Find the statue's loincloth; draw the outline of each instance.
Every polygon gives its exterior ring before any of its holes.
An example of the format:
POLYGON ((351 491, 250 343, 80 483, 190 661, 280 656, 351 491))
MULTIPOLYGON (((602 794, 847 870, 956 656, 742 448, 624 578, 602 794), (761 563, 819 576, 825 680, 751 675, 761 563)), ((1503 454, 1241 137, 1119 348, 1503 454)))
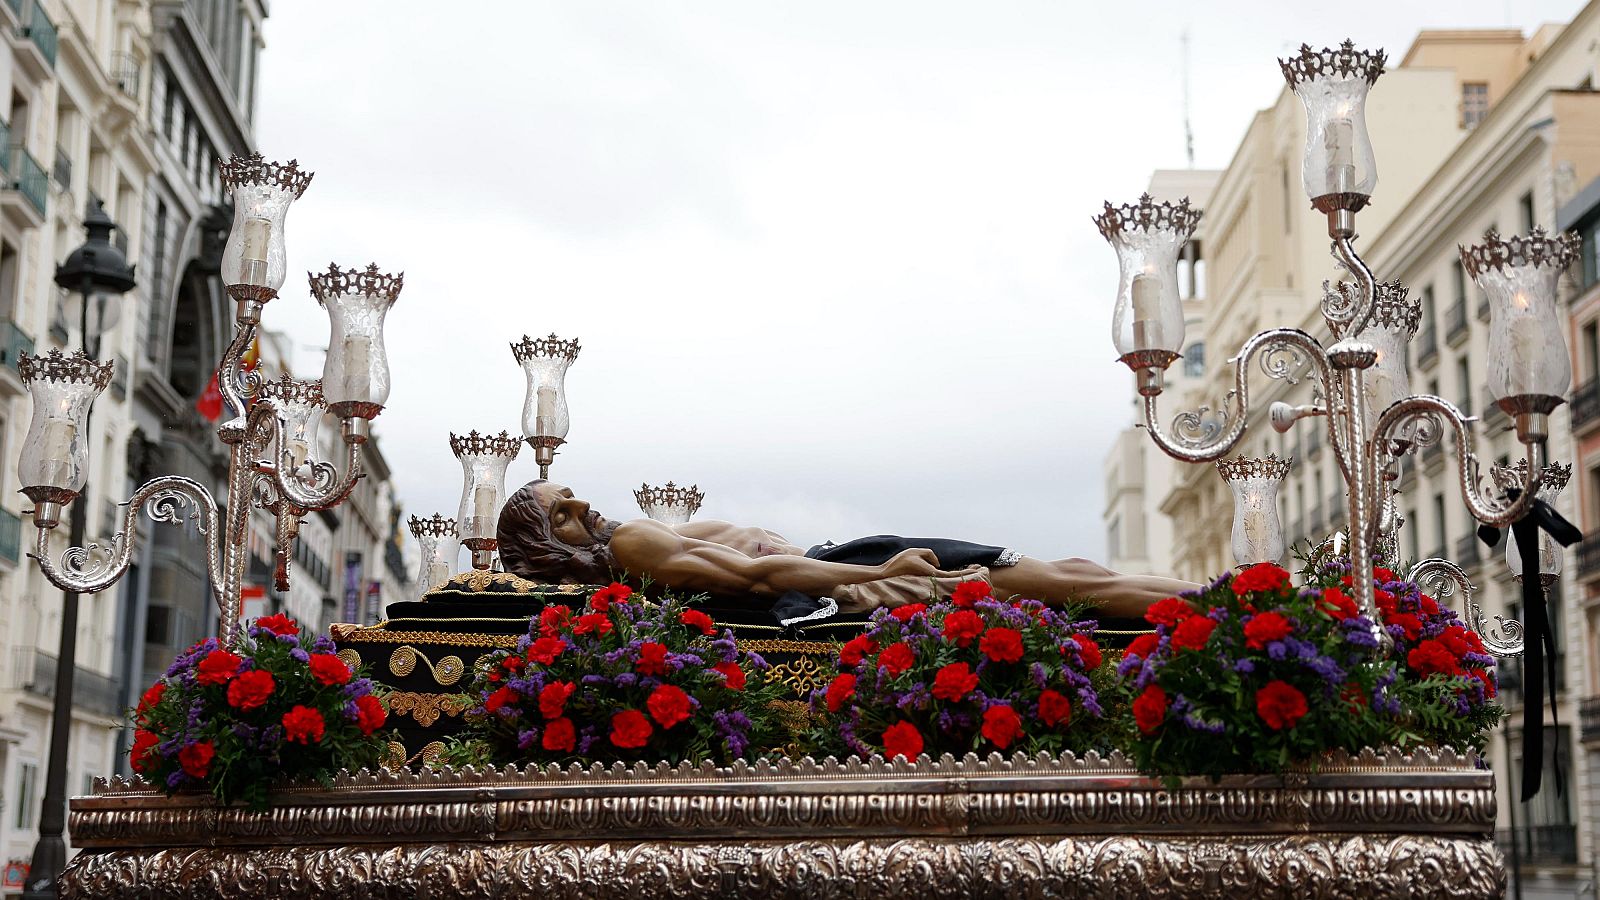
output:
POLYGON ((908 538, 891 535, 877 535, 857 539, 840 544, 829 542, 810 548, 805 555, 810 558, 831 562, 858 565, 882 565, 901 552, 912 549, 924 549, 932 551, 938 558, 940 568, 953 571, 972 566, 995 568, 1017 565, 1023 554, 1007 548, 948 539, 908 538))

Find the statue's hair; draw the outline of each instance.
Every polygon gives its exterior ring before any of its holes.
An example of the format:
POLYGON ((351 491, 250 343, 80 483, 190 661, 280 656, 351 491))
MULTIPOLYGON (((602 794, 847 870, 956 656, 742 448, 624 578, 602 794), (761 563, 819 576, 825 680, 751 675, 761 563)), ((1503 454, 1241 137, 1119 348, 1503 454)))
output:
MULTIPOLYGON (((497 531, 499 557, 504 570, 522 578, 541 583, 608 584, 613 578, 614 561, 605 540, 586 546, 572 546, 554 536, 548 510, 535 490, 546 481, 537 479, 523 486, 509 498, 500 513, 497 531)), ((609 538, 609 531, 602 537, 609 538)))

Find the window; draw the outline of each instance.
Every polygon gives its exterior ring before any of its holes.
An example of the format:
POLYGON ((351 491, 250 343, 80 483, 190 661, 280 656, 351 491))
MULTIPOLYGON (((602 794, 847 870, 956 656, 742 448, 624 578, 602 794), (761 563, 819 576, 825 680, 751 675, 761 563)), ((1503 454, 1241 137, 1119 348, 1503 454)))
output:
POLYGON ((1462 84, 1461 124, 1464 129, 1473 129, 1486 117, 1489 107, 1488 84, 1483 82, 1466 82, 1462 84))
POLYGON ((1580 224, 1575 229, 1581 237, 1581 264, 1578 275, 1580 279, 1580 289, 1586 289, 1600 281, 1600 215, 1580 224))
POLYGON ((1521 215, 1521 232, 1525 234, 1531 231, 1535 224, 1535 215, 1533 194, 1531 190, 1520 197, 1519 208, 1521 215))
POLYGON ((1591 321, 1582 327, 1581 361, 1586 378, 1591 380, 1600 375, 1600 323, 1591 321))
POLYGON ((9 244, 2 244, 0 248, 0 317, 16 319, 19 267, 19 256, 15 248, 9 244))
POLYGON ((35 824, 33 820, 33 810, 38 770, 35 763, 22 763, 19 767, 19 778, 17 794, 15 827, 20 830, 31 830, 35 824))
POLYGON ((1433 285, 1429 284, 1423 290, 1421 298, 1421 319, 1420 330, 1432 331, 1434 322, 1434 310, 1435 302, 1433 285))
POLYGON ((1203 342, 1196 342, 1188 347, 1184 354, 1183 374, 1187 377, 1199 377, 1203 375, 1205 370, 1205 346, 1203 342))
POLYGON ((1417 519, 1417 509, 1412 509, 1406 515, 1406 519, 1411 527, 1406 530, 1408 537, 1408 548, 1411 562, 1416 563, 1421 557, 1419 545, 1419 530, 1420 524, 1417 519))
POLYGON ((1444 497, 1441 492, 1433 497, 1434 517, 1435 550, 1440 556, 1444 556, 1448 551, 1448 539, 1447 535, 1445 501, 1444 497))
POLYGON ((171 618, 171 608, 164 605, 153 604, 148 607, 145 640, 146 644, 166 645, 170 644, 171 618))
POLYGON ((1107 537, 1108 541, 1108 557, 1111 559, 1119 559, 1121 556, 1121 537, 1120 533, 1121 527, 1120 519, 1113 519, 1109 525, 1107 537))
POLYGON ((1469 359, 1466 355, 1457 360, 1458 404, 1464 415, 1472 415, 1472 385, 1469 359))
POLYGON ((1454 298, 1456 303, 1464 305, 1467 291, 1466 286, 1466 277, 1463 265, 1458 258, 1453 262, 1452 272, 1454 291, 1454 298))

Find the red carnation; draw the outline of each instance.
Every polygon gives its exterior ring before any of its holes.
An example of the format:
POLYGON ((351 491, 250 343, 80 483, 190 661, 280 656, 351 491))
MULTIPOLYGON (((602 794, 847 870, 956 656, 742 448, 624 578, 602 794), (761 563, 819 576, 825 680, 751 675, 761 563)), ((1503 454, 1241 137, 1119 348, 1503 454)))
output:
POLYGON ((1055 727, 1059 724, 1070 721, 1071 711, 1070 699, 1055 690, 1047 689, 1040 693, 1038 715, 1041 721, 1048 727, 1055 727))
POLYGON ((1001 749, 1006 749, 1021 733, 1022 729, 1020 717, 1010 705, 995 705, 986 710, 983 715, 982 735, 1001 749))
POLYGON ((570 752, 575 749, 576 741, 576 734, 573 722, 567 718, 559 718, 546 723, 545 729, 541 739, 541 744, 544 750, 555 752, 561 751, 570 752))
POLYGON ((183 771, 194 778, 203 779, 208 775, 210 765, 215 755, 215 747, 211 741, 201 741, 182 748, 179 752, 178 758, 183 771))
POLYGON ((203 685, 212 685, 223 684, 236 675, 243 661, 240 657, 225 650, 218 649, 210 652, 200 661, 197 671, 197 681, 203 685))
POLYGON ((297 622, 282 613, 261 617, 256 620, 257 627, 267 630, 276 635, 299 635, 299 627, 297 622))
POLYGON ((1465 638, 1469 646, 1473 652, 1483 655, 1489 654, 1479 634, 1474 631, 1465 631, 1465 638))
POLYGON ((1289 620, 1277 612, 1269 611, 1254 616, 1244 626, 1244 631, 1247 641, 1247 647, 1254 649, 1263 649, 1267 643, 1283 639, 1292 632, 1292 626, 1289 620))
POLYGON ((972 641, 983 633, 985 625, 981 617, 975 612, 969 609, 959 609, 948 614, 943 620, 942 629, 944 639, 961 647, 968 647, 972 641))
POLYGON ((901 642, 885 648, 879 655, 877 659, 877 666, 886 671, 891 678, 898 676, 910 668, 914 661, 914 655, 909 645, 901 642))
POLYGON ((1161 724, 1165 717, 1168 705, 1167 694, 1157 685, 1151 684, 1133 701, 1132 708, 1137 725, 1142 733, 1151 735, 1161 724))
POLYGON ((1485 699, 1493 699, 1497 694, 1497 685, 1493 674, 1489 670, 1475 668, 1467 671, 1468 675, 1476 679, 1483 685, 1485 699))
POLYGON ((909 622, 913 616, 926 610, 926 604, 920 603, 912 603, 892 609, 889 613, 901 623, 909 622))
POLYGON ((540 611, 540 633, 545 638, 554 638, 572 622, 572 612, 569 607, 562 605, 550 605, 540 611))
POLYGON ((611 719, 611 731, 609 737, 612 744, 620 748, 635 749, 642 747, 647 743, 653 730, 648 718, 639 710, 627 709, 614 714, 611 719))
POLYGON ((604 635, 610 633, 614 625, 605 613, 591 613, 578 616, 575 620, 572 628, 573 634, 578 635, 593 633, 604 635))
POLYGON ((165 681, 156 681, 142 696, 137 708, 137 712, 144 713, 154 708, 161 700, 166 689, 165 681))
POLYGON ((912 762, 922 753, 924 746, 923 738, 911 722, 901 721, 885 730, 882 737, 886 757, 891 760, 897 757, 903 757, 912 762))
POLYGON ((1357 616, 1359 612, 1355 602, 1343 592, 1336 588, 1329 588, 1324 590, 1317 603, 1317 608, 1335 620, 1342 621, 1357 616))
POLYGON ((541 637, 533 642, 528 651, 528 660, 542 665, 549 666, 564 652, 565 644, 561 639, 554 637, 541 637))
POLYGON ((522 657, 512 655, 508 655, 501 660, 501 666, 505 669, 511 672, 519 672, 526 666, 526 660, 522 657))
POLYGON ((1235 594, 1240 596, 1255 592, 1276 591, 1289 583, 1289 572, 1273 563, 1258 563, 1242 571, 1232 580, 1231 587, 1235 594))
POLYGON ((1425 615, 1432 616, 1440 614, 1440 609, 1436 601, 1425 593, 1419 596, 1419 604, 1422 611, 1425 615))
POLYGON ((714 622, 708 615, 698 610, 689 609, 682 612, 679 619, 681 623, 693 628, 699 629, 704 635, 711 635, 715 633, 714 622))
POLYGON ((989 659, 999 662, 1017 662, 1022 658, 1024 650, 1021 633, 1013 628, 996 627, 988 630, 979 642, 980 649, 989 659))
POLYGON ((1419 618, 1411 613, 1395 613, 1385 616, 1386 624, 1400 627, 1406 640, 1416 640, 1420 635, 1423 626, 1419 618))
POLYGON ((979 679, 967 663, 961 662, 944 665, 936 673, 932 689, 932 693, 935 698, 956 702, 961 700, 977 687, 979 679))
POLYGON ((1216 622, 1206 616, 1193 616, 1181 622, 1173 632, 1171 644, 1174 648, 1185 650, 1203 650, 1216 626, 1216 622))
POLYGON ((1073 640, 1078 646, 1085 670, 1092 671, 1098 668, 1103 663, 1103 656, 1102 652, 1093 638, 1085 634, 1079 633, 1073 635, 1073 640))
POLYGON ((501 687, 489 695, 484 701, 485 709, 490 713, 494 713, 508 704, 517 700, 519 695, 508 687, 501 687))
POLYGON ((544 686, 539 695, 538 701, 541 714, 547 719, 555 719, 564 716, 565 705, 576 689, 576 685, 571 682, 553 682, 544 686))
POLYGON ((1374 592, 1374 606, 1385 616, 1392 615, 1398 612, 1398 604, 1395 594, 1377 588, 1374 592))
POLYGON ((614 582, 607 586, 597 591, 591 597, 589 601, 590 607, 599 612, 604 612, 608 611, 612 603, 626 603, 633 593, 632 589, 624 584, 614 582))
POLYGON ((1131 641, 1125 652, 1125 656, 1136 656, 1147 660, 1159 647, 1159 636, 1153 633, 1143 634, 1131 641))
POLYGON ((1473 651, 1471 643, 1467 640, 1465 628, 1459 625, 1453 625, 1440 634, 1437 639, 1454 655, 1459 658, 1473 651))
POLYGON ((320 742, 324 734, 325 722, 321 713, 315 709, 302 705, 298 705, 282 716, 282 723, 285 733, 285 740, 307 744, 320 742))
POLYGON ((238 675, 228 686, 227 699, 230 706, 243 710, 249 710, 261 707, 275 690, 275 681, 271 674, 262 670, 251 670, 238 675))
POLYGON ((640 645, 635 665, 635 671, 641 675, 662 676, 667 673, 667 647, 663 644, 655 642, 645 642, 640 645))
POLYGON ((152 732, 139 728, 135 733, 135 739, 129 753, 130 766, 135 773, 143 773, 148 765, 147 757, 154 752, 161 739, 152 732))
POLYGON ((1388 583, 1396 581, 1396 577, 1392 571, 1386 568, 1376 566, 1373 570, 1374 579, 1379 583, 1388 583))
POLYGON ((368 694, 356 698, 357 713, 356 724, 364 735, 369 735, 385 724, 387 717, 386 709, 376 696, 368 694))
POLYGON ((309 668, 314 679, 324 686, 335 686, 344 684, 350 681, 352 674, 350 668, 337 656, 333 654, 312 654, 309 659, 309 668))
POLYGON ((1300 719, 1305 716, 1308 710, 1306 698, 1298 689, 1281 680, 1273 680, 1259 690, 1256 695, 1256 709, 1258 714, 1271 729, 1278 730, 1293 728, 1300 719))
POLYGON ((690 718, 690 698, 681 688, 668 684, 663 684, 656 687, 647 700, 647 707, 651 715, 662 728, 669 729, 690 718))
POLYGON ((732 662, 722 662, 711 667, 712 671, 720 673, 725 677, 725 686, 732 690, 739 691, 744 689, 746 682, 746 674, 740 666, 732 662))
POLYGON ((1149 607, 1144 618, 1151 623, 1157 625, 1174 626, 1183 621, 1196 615, 1194 608, 1188 603, 1176 597, 1169 597, 1156 602, 1149 607))
POLYGON ((877 652, 878 647, 875 641, 867 635, 861 634, 845 643, 841 649, 840 656, 841 664, 852 667, 859 665, 865 657, 877 652))
POLYGON ((845 673, 837 676, 831 681, 826 690, 825 699, 827 707, 830 712, 838 712, 843 703, 854 696, 857 678, 854 674, 845 673))
POLYGON ((1341 688, 1339 694, 1340 699, 1345 702, 1349 712, 1357 714, 1368 705, 1368 699, 1366 693, 1358 683, 1352 681, 1344 684, 1341 688))
POLYGON ((1431 639, 1422 641, 1406 655, 1408 664, 1424 677, 1435 674, 1458 676, 1464 674, 1458 658, 1444 645, 1437 640, 1431 639))
POLYGON ((977 601, 989 598, 992 594, 992 588, 987 582, 980 580, 960 582, 953 591, 952 601, 954 605, 961 608, 972 608, 977 601))

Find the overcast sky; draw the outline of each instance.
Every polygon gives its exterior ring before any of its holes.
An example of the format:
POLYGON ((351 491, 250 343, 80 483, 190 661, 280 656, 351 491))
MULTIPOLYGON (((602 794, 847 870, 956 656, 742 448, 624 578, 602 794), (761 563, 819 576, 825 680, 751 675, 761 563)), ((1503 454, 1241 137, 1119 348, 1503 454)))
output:
MULTIPOLYGON (((1131 421, 1132 376, 1116 362, 1108 331, 1116 260, 1088 220, 1104 200, 1134 200, 1154 169, 1185 166, 1179 32, 1192 31, 1190 77, 1197 166, 1225 166, 1254 111, 1273 102, 1283 83, 1274 59, 1303 41, 1385 46, 1396 63, 1419 27, 1533 26, 1572 17, 1577 0, 1461 0, 1448 4, 941 2, 411 2, 407 0, 275 0, 266 26, 256 138, 268 158, 296 157, 318 176, 288 217, 290 271, 374 262, 407 278, 387 329, 395 389, 376 427, 407 513, 454 515, 462 486, 446 432, 518 430, 524 382, 507 345, 525 333, 580 338, 584 349, 567 378, 573 427, 551 473, 613 519, 639 516, 630 491, 642 482, 697 482, 707 494, 702 516, 771 527, 802 543, 888 532, 1000 543, 1033 555, 1105 557, 1101 461, 1117 429, 1131 421)), ((326 343, 326 318, 295 277, 266 317, 310 350, 326 343)), ((511 490, 538 474, 526 447, 507 478, 511 490)))

